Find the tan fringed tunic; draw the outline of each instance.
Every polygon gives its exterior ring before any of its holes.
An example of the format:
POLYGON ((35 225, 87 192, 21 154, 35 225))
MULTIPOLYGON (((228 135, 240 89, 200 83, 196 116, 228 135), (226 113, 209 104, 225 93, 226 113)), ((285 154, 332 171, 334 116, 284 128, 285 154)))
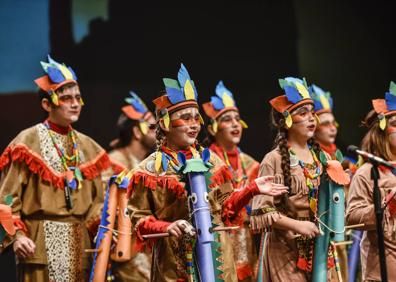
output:
MULTIPOLYGON (((117 281, 130 282, 142 282, 150 280, 151 262, 151 253, 148 249, 147 252, 137 252, 131 260, 127 262, 123 263, 118 263, 112 262, 112 270, 115 277, 117 281)), ((121 148, 122 149, 116 149, 108 153, 110 158, 111 158, 112 162, 129 170, 136 168, 139 164, 139 160, 125 150, 121 148)))
MULTIPOLYGON (((363 230, 365 230, 362 239, 361 246, 362 281, 381 281, 376 232, 376 223, 373 199, 373 182, 370 177, 372 164, 366 163, 355 172, 349 191, 347 209, 347 224, 350 225, 365 223, 363 230)), ((389 282, 396 282, 396 219, 394 215, 392 218, 387 208, 384 212, 383 226, 388 279, 389 282)), ((391 189, 396 187, 396 176, 392 174, 389 170, 380 170, 380 176, 379 185, 382 201, 391 189)))
MULTIPOLYGON (((252 205, 251 228, 257 232, 263 232, 262 240, 259 258, 258 277, 259 281, 271 281, 275 282, 294 281, 309 281, 310 277, 309 272, 301 270, 296 266, 300 256, 300 262, 305 263, 302 258, 306 258, 305 267, 311 267, 312 250, 310 246, 313 244, 313 240, 305 240, 300 237, 296 239, 293 238, 293 232, 272 228, 273 223, 277 221, 281 214, 296 220, 309 220, 313 221, 313 215, 310 209, 308 199, 308 189, 303 171, 299 164, 291 162, 290 173, 291 171, 291 195, 287 195, 274 197, 263 195, 259 195, 254 197, 252 205)), ((281 166, 281 156, 278 149, 274 149, 265 156, 260 167, 259 176, 270 175, 275 176, 275 182, 279 183, 283 183, 283 174, 281 166)), ((314 180, 314 186, 319 185, 320 178, 314 180)))
MULTIPOLYGON (((110 165, 109 157, 100 146, 87 136, 75 130, 81 164, 79 166, 84 178, 81 189, 72 191, 73 208, 67 211, 64 193, 64 168, 49 136, 47 128, 43 124, 39 124, 21 132, 9 145, 0 157, 0 203, 4 203, 5 196, 11 195, 13 199, 12 207, 13 215, 21 217, 20 228, 15 236, 5 238, 4 247, 10 246, 17 237, 25 234, 35 243, 36 249, 33 257, 19 260, 18 270, 21 281, 85 281, 89 273, 89 256, 83 249, 92 248, 88 231, 99 222, 104 193, 100 173, 110 165)), ((64 149, 70 156, 72 143, 67 136, 53 132, 56 141, 59 147, 64 149)))
MULTIPOLYGON (((171 237, 155 240, 143 241, 141 232, 149 222, 172 222, 182 219, 190 221, 185 183, 176 172, 173 167, 169 165, 166 171, 159 174, 155 171, 155 159, 156 153, 154 153, 138 165, 131 179, 132 195, 130 199, 132 221, 138 236, 137 246, 140 250, 146 242, 153 244, 153 253, 151 280, 157 282, 190 281, 186 266, 186 257, 191 239, 188 235, 184 235, 180 238, 171 237)), ((242 202, 246 204, 258 191, 257 185, 254 193, 252 189, 245 189, 246 193, 233 193, 233 188, 230 181, 232 177, 227 168, 213 152, 209 161, 214 166, 209 170, 212 174, 210 189, 208 196, 214 223, 220 226, 230 223, 238 216, 232 206, 242 202), (238 195, 242 197, 231 197, 238 195), (233 202, 229 200, 237 199, 233 202)), ((220 244, 218 261, 222 263, 219 269, 223 272, 219 277, 227 282, 234 282, 238 281, 236 273, 233 250, 229 236, 227 232, 218 232, 219 236, 217 240, 220 244)))

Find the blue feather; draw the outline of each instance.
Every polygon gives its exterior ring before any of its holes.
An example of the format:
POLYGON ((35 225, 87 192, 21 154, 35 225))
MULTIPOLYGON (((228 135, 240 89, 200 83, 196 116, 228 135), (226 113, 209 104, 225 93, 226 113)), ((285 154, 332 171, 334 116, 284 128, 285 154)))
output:
POLYGON ((231 98, 233 98, 233 94, 226 88, 223 82, 224 81, 219 81, 216 87, 215 91, 216 95, 220 97, 221 99, 223 96, 224 92, 228 94, 231 98))
POLYGON ((166 92, 170 101, 172 104, 176 104, 180 102, 185 101, 185 96, 184 96, 182 91, 178 89, 174 88, 168 88, 167 86, 166 91, 166 92))
POLYGON ((212 96, 211 99, 211 104, 212 102, 214 109, 215 107, 215 110, 219 111, 223 109, 224 109, 225 106, 220 98, 216 96, 212 96))
POLYGON ((301 79, 292 77, 286 77, 285 80, 294 84, 297 82, 301 83, 302 85, 303 83, 303 81, 301 79))
POLYGON ((210 150, 207 148, 205 148, 202 153, 202 159, 205 165, 206 164, 207 164, 210 159, 210 150))
POLYGON ((182 63, 178 73, 178 80, 181 87, 183 88, 187 80, 190 80, 191 82, 191 79, 187 70, 183 64, 182 63))
POLYGON ((75 73, 71 67, 68 67, 68 70, 72 73, 73 79, 73 80, 77 81, 77 77, 75 73))
POLYGON ((289 86, 285 86, 284 89, 285 93, 287 97, 288 101, 294 104, 295 104, 303 99, 302 98, 300 94, 296 88, 289 86))
POLYGON ((396 96, 389 92, 387 92, 385 93, 385 97, 387 108, 387 109, 391 111, 396 110, 396 96))
POLYGON ((48 75, 52 82, 56 83, 60 83, 64 81, 65 81, 65 79, 61 71, 57 69, 52 67, 48 67, 47 72, 48 75))
POLYGON ((132 91, 129 92, 132 97, 130 105, 131 104, 135 109, 135 110, 141 113, 145 113, 147 112, 147 108, 143 102, 139 97, 137 94, 132 91))
POLYGON ((177 158, 179 162, 182 167, 186 165, 186 157, 184 153, 180 152, 178 152, 177 157, 177 158))
POLYGON ((168 158, 167 153, 166 155, 163 151, 162 154, 162 168, 164 172, 166 172, 168 167, 168 158))

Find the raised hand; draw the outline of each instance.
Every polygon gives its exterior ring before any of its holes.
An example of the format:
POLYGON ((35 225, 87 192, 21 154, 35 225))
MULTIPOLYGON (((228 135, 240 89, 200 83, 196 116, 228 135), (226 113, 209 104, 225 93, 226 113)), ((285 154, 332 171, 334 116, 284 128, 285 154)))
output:
POLYGON ((278 196, 284 194, 288 192, 288 187, 287 187, 282 184, 273 183, 272 181, 274 180, 274 176, 261 176, 263 177, 256 178, 255 181, 261 194, 272 196, 278 196))

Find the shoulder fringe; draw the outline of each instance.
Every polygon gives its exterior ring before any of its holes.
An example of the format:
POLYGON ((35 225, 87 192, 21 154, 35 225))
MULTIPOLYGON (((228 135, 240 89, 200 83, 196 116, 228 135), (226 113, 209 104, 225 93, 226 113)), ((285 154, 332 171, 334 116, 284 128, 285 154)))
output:
MULTIPOLYGON (((0 172, 12 162, 22 162, 26 164, 28 168, 32 173, 37 174, 42 179, 49 182, 55 187, 63 189, 64 187, 64 183, 65 173, 59 173, 47 165, 40 155, 33 151, 23 144, 15 144, 7 147, 0 157, 0 172)), ((91 180, 99 176, 102 171, 106 169, 111 165, 109 157, 103 149, 96 157, 96 158, 79 166, 82 173, 86 179, 91 180)))
MULTIPOLYGON (((178 197, 180 198, 186 195, 185 183, 180 181, 176 175, 167 175, 161 176, 152 174, 148 172, 141 170, 136 170, 133 174, 129 183, 127 196, 130 197, 135 189, 134 187, 140 183, 143 187, 148 188, 152 190, 156 190, 157 186, 167 189, 174 193, 178 197)), ((232 180, 232 175, 226 166, 221 166, 211 177, 211 183, 208 187, 213 188, 232 180)))

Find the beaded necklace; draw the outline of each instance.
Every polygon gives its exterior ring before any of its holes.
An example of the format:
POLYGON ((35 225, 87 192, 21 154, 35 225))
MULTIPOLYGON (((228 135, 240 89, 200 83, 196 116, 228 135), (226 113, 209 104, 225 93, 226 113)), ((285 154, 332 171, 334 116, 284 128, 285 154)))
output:
POLYGON ((242 160, 240 156, 241 151, 240 150, 238 147, 237 151, 238 166, 237 171, 235 171, 230 162, 226 151, 222 147, 223 152, 224 160, 229 169, 233 175, 233 183, 234 181, 236 185, 239 185, 242 181, 246 181, 248 179, 246 171, 246 165, 242 160), (242 168, 242 174, 239 178, 238 174, 239 170, 240 172, 240 168, 242 168))
MULTIPOLYGON (((317 209, 318 188, 319 184, 315 185, 314 184, 313 180, 315 180, 319 178, 322 172, 320 162, 317 157, 313 149, 311 148, 310 147, 310 151, 314 160, 314 164, 307 164, 302 161, 303 160, 298 160, 298 162, 299 166, 303 169, 303 173, 306 179, 306 184, 309 190, 308 197, 310 208, 312 212, 316 215, 317 209), (314 173, 311 173, 310 170, 314 170, 314 173)), ((291 147, 289 147, 289 152, 291 156, 297 157, 296 153, 293 151, 291 147)))
POLYGON ((72 189, 77 189, 75 188, 81 189, 81 182, 83 179, 80 169, 78 167, 80 161, 79 157, 78 150, 75 133, 72 127, 70 126, 67 134, 69 138, 71 138, 73 145, 72 150, 72 154, 73 155, 69 156, 62 147, 61 149, 56 142, 54 134, 51 129, 51 127, 48 121, 45 121, 44 124, 47 129, 48 133, 53 144, 64 168, 66 173, 65 176, 65 184, 72 189), (74 164, 71 166, 68 165, 68 162, 74 164))

